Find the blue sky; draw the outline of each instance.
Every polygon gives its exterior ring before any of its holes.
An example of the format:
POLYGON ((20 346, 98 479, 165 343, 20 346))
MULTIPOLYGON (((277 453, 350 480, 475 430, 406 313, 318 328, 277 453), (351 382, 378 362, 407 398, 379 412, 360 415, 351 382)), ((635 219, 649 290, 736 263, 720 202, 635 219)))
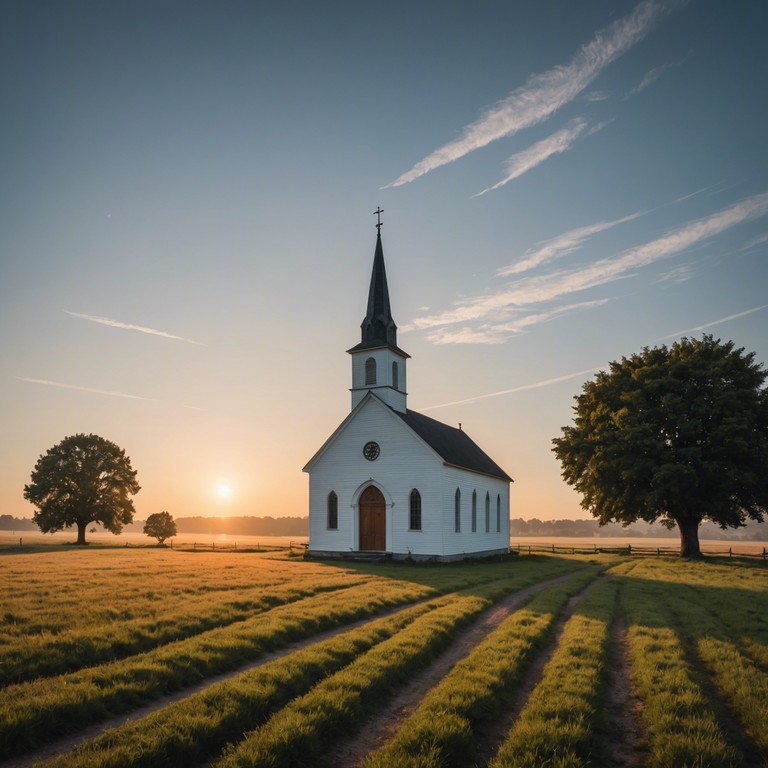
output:
POLYGON ((139 519, 163 509, 174 515, 306 515, 308 481, 300 469, 349 411, 350 361, 344 351, 358 342, 375 242, 375 207, 384 207, 383 241, 399 343, 409 354, 409 407, 465 429, 513 478, 512 517, 584 517, 550 450, 584 381, 613 359, 687 335, 729 338, 768 362, 768 153, 765 149, 768 9, 761 3, 631 2, 174 2, 5 2, 0 10, 1 173, 0 178, 0 429, 0 514, 32 515, 21 493, 38 456, 69 433, 95 432, 125 447, 144 487, 135 500, 139 519))

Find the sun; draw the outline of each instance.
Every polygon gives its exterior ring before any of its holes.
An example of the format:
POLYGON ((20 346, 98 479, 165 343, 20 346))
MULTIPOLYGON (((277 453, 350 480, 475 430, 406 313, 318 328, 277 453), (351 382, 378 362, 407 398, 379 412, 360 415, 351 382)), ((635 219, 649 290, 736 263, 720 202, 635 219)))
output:
POLYGON ((226 484, 222 484, 218 486, 217 491, 218 496, 223 499, 229 498, 231 496, 232 490, 230 486, 226 484))

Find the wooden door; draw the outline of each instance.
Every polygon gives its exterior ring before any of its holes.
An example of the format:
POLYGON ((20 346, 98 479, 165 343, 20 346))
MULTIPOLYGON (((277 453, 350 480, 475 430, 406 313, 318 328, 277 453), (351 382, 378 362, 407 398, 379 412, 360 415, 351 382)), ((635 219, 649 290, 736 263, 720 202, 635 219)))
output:
POLYGON ((386 547, 386 504, 383 494, 374 486, 369 486, 362 493, 359 500, 360 546, 360 551, 384 551, 386 547))

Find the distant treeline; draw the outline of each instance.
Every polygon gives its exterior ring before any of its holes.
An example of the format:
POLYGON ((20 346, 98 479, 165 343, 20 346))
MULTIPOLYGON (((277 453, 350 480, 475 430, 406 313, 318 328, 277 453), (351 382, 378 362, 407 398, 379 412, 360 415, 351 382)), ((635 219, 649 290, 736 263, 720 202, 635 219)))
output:
POLYGON ((5 514, 0 516, 0 530, 23 531, 39 530, 37 525, 30 519, 22 518, 18 518, 5 514))
MULTIPOLYGON (((307 536, 309 531, 308 517, 249 517, 251 516, 222 518, 197 516, 199 517, 183 517, 175 518, 178 534, 197 533, 215 535, 225 534, 230 535, 294 536, 307 536)), ((145 522, 139 521, 126 526, 124 530, 142 531, 145 522)))
MULTIPOLYGON (((670 530, 658 524, 653 525, 642 522, 635 523, 625 527, 619 524, 608 524, 601 527, 595 519, 582 519, 540 520, 536 518, 528 520, 517 518, 510 521, 510 536, 571 537, 609 537, 632 538, 661 538, 666 537, 679 538, 677 527, 670 530)), ((699 535, 701 539, 713 539, 741 541, 763 541, 768 539, 768 523, 759 523, 750 520, 745 527, 723 530, 713 523, 705 522, 700 526, 699 535)))
MULTIPOLYGON (((178 534, 199 533, 215 535, 221 534, 279 536, 308 536, 308 517, 286 517, 276 518, 268 516, 266 517, 232 517, 228 518, 206 517, 183 517, 175 518, 178 534)), ((0 530, 23 531, 39 530, 33 520, 24 518, 16 518, 10 515, 0 515, 0 530)), ((125 532, 142 533, 145 520, 138 520, 123 527, 125 532)))
MULTIPOLYGON (((578 519, 544 520, 515 518, 510 521, 511 536, 567 537, 678 538, 677 529, 669 530, 658 524, 653 525, 639 522, 626 527, 614 523, 601 527, 594 519, 578 519)), ((234 517, 224 518, 199 516, 175 518, 179 534, 197 533, 216 535, 308 536, 308 517, 234 517)), ((743 528, 723 530, 711 523, 705 522, 700 526, 700 538, 747 541, 768 541, 768 522, 762 524, 751 521, 743 528)), ((0 515, 0 530, 20 531, 37 531, 37 527, 31 519, 0 515)), ((124 526, 126 532, 142 532, 144 524, 142 520, 124 526)))

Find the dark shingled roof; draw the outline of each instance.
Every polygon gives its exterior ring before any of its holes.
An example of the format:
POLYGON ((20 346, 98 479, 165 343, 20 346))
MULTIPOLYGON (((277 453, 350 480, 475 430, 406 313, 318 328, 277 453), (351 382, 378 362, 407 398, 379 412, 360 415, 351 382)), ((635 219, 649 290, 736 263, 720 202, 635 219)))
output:
POLYGON ((448 464, 506 480, 512 483, 512 479, 462 430, 450 426, 411 410, 405 413, 393 411, 448 464))

